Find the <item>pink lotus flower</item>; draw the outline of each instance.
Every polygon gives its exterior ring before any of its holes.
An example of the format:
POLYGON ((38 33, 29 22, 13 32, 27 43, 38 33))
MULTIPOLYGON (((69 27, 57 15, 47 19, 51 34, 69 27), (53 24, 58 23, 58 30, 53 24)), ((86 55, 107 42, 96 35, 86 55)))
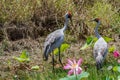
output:
POLYGON ((120 53, 118 51, 114 51, 113 54, 115 58, 116 58, 120 57, 120 53))
POLYGON ((68 75, 75 74, 73 75, 80 74, 82 72, 82 68, 80 66, 82 62, 82 59, 79 59, 77 63, 76 60, 72 60, 68 59, 68 65, 67 63, 65 67, 64 65, 64 69, 70 69, 68 73, 68 75))

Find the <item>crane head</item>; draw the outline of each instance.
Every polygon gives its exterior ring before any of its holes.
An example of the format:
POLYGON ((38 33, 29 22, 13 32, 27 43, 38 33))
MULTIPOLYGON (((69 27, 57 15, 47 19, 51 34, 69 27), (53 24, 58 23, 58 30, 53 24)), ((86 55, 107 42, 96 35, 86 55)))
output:
POLYGON ((72 15, 70 11, 68 11, 65 15, 66 20, 67 19, 70 19, 71 23, 72 27, 73 26, 72 15))
POLYGON ((71 12, 68 11, 65 16, 67 18, 71 19, 72 17, 72 16, 71 12))
POLYGON ((91 21, 99 22, 101 20, 98 18, 94 18, 96 19, 92 19, 91 21))

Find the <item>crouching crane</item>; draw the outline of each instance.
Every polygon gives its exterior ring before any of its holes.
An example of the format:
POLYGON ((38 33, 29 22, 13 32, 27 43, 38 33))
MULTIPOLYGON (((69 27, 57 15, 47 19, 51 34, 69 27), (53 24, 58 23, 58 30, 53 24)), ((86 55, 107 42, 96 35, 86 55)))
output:
POLYGON ((48 57, 51 52, 52 54, 52 59, 53 71, 54 69, 54 54, 52 53, 55 48, 58 48, 59 52, 58 55, 59 53, 59 61, 62 66, 63 66, 62 61, 61 63, 60 53, 60 49, 62 42, 63 44, 64 38, 64 32, 66 29, 68 25, 69 19, 70 19, 72 23, 72 18, 71 20, 72 16, 70 12, 67 12, 65 15, 65 20, 64 27, 53 32, 48 35, 44 43, 44 50, 43 57, 45 61, 48 60, 48 57))
POLYGON ((106 57, 108 50, 107 42, 106 42, 98 32, 98 28, 100 24, 100 19, 98 18, 94 18, 96 19, 91 20, 97 22, 97 24, 95 28, 95 34, 98 39, 95 43, 94 46, 93 54, 96 61, 96 65, 97 69, 98 70, 102 68, 102 63, 103 65, 104 60, 106 57))

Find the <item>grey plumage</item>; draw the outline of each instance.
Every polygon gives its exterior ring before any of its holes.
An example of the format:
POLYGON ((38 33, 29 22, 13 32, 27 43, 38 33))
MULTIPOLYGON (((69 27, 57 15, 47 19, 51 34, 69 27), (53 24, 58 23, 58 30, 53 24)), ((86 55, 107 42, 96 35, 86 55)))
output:
MULTIPOLYGON (((59 52, 59 60, 62 66, 63 66, 63 65, 60 58, 60 47, 64 40, 64 32, 66 29, 67 28, 69 19, 71 20, 71 13, 69 12, 68 11, 65 15, 65 22, 64 27, 53 32, 48 35, 45 41, 44 46, 44 52, 43 56, 44 60, 48 60, 48 57, 50 53, 52 53, 55 48, 58 48, 59 52)), ((52 54, 53 70, 54 68, 54 54, 52 54)))
POLYGON ((98 69, 102 68, 102 63, 103 65, 104 60, 106 57, 108 50, 107 42, 104 40, 98 32, 98 28, 100 24, 100 20, 97 18, 92 21, 98 22, 97 23, 97 25, 95 29, 95 34, 98 39, 95 43, 94 45, 93 54, 96 61, 97 70, 98 69))
POLYGON ((107 44, 103 38, 102 37, 98 39, 98 42, 97 40, 94 46, 93 54, 96 61, 96 63, 97 69, 103 68, 102 67, 103 62, 106 57, 107 53, 107 48, 108 50, 107 45, 107 44))
POLYGON ((64 39, 64 34, 62 30, 60 29, 58 30, 57 30, 49 34, 46 39, 44 45, 44 56, 46 59, 47 61, 48 59, 48 55, 56 48, 60 47, 60 46, 62 43, 64 39))

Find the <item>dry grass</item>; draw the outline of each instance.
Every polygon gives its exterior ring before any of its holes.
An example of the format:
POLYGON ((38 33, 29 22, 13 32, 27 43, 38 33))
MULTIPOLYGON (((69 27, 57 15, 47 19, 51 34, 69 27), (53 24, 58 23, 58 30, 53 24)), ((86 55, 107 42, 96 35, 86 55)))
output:
MULTIPOLYGON (((73 18, 74 26, 73 26, 68 29, 73 29, 68 31, 70 34, 74 32, 75 37, 79 39, 78 37, 80 36, 83 38, 84 38, 89 35, 93 34, 93 32, 95 24, 88 22, 90 19, 98 17, 101 19, 102 23, 102 25, 100 33, 111 37, 112 34, 115 33, 120 33, 119 30, 120 32, 119 23, 120 25, 119 9, 118 5, 120 4, 117 0, 114 0, 110 2, 109 0, 107 1, 103 0, 98 2, 99 1, 94 0, 88 1, 82 0, 84 1, 75 0, 77 1, 67 0, 59 0, 61 1, 53 0, 48 0, 50 1, 44 0, 36 0, 32 1, 26 0, 25 1, 21 0, 15 0, 9 1, 1 0, 0 3, 0 23, 3 28, 8 26, 13 27, 20 28, 24 27, 27 29, 29 29, 29 27, 33 27, 29 30, 33 32, 24 33, 22 33, 28 37, 30 33, 30 37, 33 36, 40 37, 35 35, 39 35, 41 35, 39 36, 46 34, 44 35, 48 34, 48 31, 51 31, 50 32, 59 28, 61 28, 62 25, 63 27, 64 19, 64 15, 67 11, 71 11, 73 15, 73 18), (37 33, 36 30, 35 32, 33 28, 37 29, 37 33), (114 4, 117 3, 117 5, 114 4), (28 35, 26 35, 27 33, 28 35), (32 35, 33 33, 34 35, 32 35)), ((7 37, 6 36, 5 34, 8 34, 8 38, 9 36, 11 34, 6 31, 1 33, 1 40, 2 40, 7 37)), ((0 30, 4 31, 3 29, 0 30)), ((14 30, 13 33, 15 33, 14 30)), ((20 30, 19 28, 18 30, 20 30)), ((16 33, 15 35, 17 35, 16 33)))

